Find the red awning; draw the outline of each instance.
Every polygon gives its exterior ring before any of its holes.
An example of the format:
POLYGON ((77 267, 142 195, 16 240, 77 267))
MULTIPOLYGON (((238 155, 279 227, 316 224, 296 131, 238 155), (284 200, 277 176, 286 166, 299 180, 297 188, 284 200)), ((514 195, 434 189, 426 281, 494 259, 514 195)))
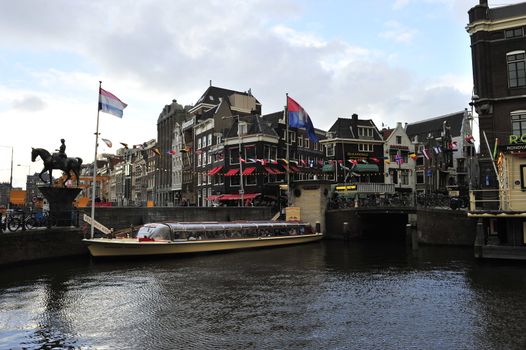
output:
POLYGON ((217 167, 216 167, 212 169, 208 172, 208 175, 214 175, 220 171, 223 167, 224 166, 219 166, 217 167))
POLYGON ((272 169, 268 167, 264 167, 264 169, 265 169, 267 173, 272 174, 276 174, 276 172, 272 169))
POLYGON ((248 167, 250 168, 246 168, 243 172, 242 174, 245 175, 249 175, 253 173, 255 169, 255 167, 248 167))
MULTIPOLYGON (((241 195, 239 194, 223 194, 219 200, 239 200, 241 199, 241 195)), ((243 200, 252 199, 262 194, 258 193, 248 193, 243 195, 243 200)))
POLYGON ((229 172, 225 173, 225 176, 232 176, 236 175, 239 171, 239 169, 235 168, 237 169, 231 169, 227 171, 229 172))
POLYGON ((217 200, 221 198, 223 196, 221 195, 210 195, 212 196, 208 196, 206 199, 210 201, 217 200))

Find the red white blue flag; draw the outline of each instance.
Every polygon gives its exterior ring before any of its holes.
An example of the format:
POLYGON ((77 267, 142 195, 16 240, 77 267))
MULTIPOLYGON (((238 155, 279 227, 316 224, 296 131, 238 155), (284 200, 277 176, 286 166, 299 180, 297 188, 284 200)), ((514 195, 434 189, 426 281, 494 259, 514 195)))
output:
POLYGON ((313 142, 318 142, 318 137, 316 136, 314 128, 311 120, 308 114, 296 101, 291 98, 287 96, 288 123, 290 127, 301 128, 305 128, 307 132, 309 139, 313 142))
POLYGON ((113 115, 122 118, 123 114, 123 110, 127 107, 127 104, 123 102, 113 94, 101 88, 100 87, 99 98, 99 110, 113 115))

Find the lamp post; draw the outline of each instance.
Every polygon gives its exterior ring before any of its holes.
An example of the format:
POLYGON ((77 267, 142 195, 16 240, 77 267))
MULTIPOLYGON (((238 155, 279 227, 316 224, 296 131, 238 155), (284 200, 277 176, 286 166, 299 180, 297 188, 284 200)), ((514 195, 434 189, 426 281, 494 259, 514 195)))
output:
MULTIPOLYGON (((231 117, 226 116, 221 119, 237 118, 238 124, 238 149, 239 155, 238 159, 239 159, 240 181, 240 188, 239 192, 241 201, 241 205, 243 208, 244 204, 244 191, 243 176, 242 157, 242 131, 244 134, 244 131, 241 126, 240 115, 237 115, 233 116, 229 116, 231 117)), ((244 126, 244 121, 243 124, 244 126)))

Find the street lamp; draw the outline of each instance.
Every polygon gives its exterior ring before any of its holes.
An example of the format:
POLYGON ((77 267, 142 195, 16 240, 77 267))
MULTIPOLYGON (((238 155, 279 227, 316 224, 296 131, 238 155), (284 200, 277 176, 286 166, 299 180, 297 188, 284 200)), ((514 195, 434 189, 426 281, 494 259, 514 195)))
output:
POLYGON ((242 123, 240 119, 240 115, 237 115, 233 116, 229 116, 231 117, 226 116, 221 119, 236 118, 237 118, 238 124, 238 149, 239 155, 240 179, 240 188, 239 192, 241 200, 241 205, 243 208, 244 204, 244 192, 243 175, 242 160, 241 162, 242 156, 242 134, 244 134, 246 130, 245 128, 246 124, 244 121, 242 125, 242 123))

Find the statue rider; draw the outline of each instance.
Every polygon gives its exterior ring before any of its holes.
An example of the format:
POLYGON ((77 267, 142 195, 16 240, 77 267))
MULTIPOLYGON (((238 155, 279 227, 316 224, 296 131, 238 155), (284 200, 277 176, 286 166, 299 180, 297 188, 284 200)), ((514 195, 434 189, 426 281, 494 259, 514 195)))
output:
POLYGON ((61 139, 61 144, 58 150, 57 148, 56 151, 58 151, 58 159, 59 159, 64 163, 67 158, 67 156, 65 152, 66 148, 65 141, 64 139, 61 139))

